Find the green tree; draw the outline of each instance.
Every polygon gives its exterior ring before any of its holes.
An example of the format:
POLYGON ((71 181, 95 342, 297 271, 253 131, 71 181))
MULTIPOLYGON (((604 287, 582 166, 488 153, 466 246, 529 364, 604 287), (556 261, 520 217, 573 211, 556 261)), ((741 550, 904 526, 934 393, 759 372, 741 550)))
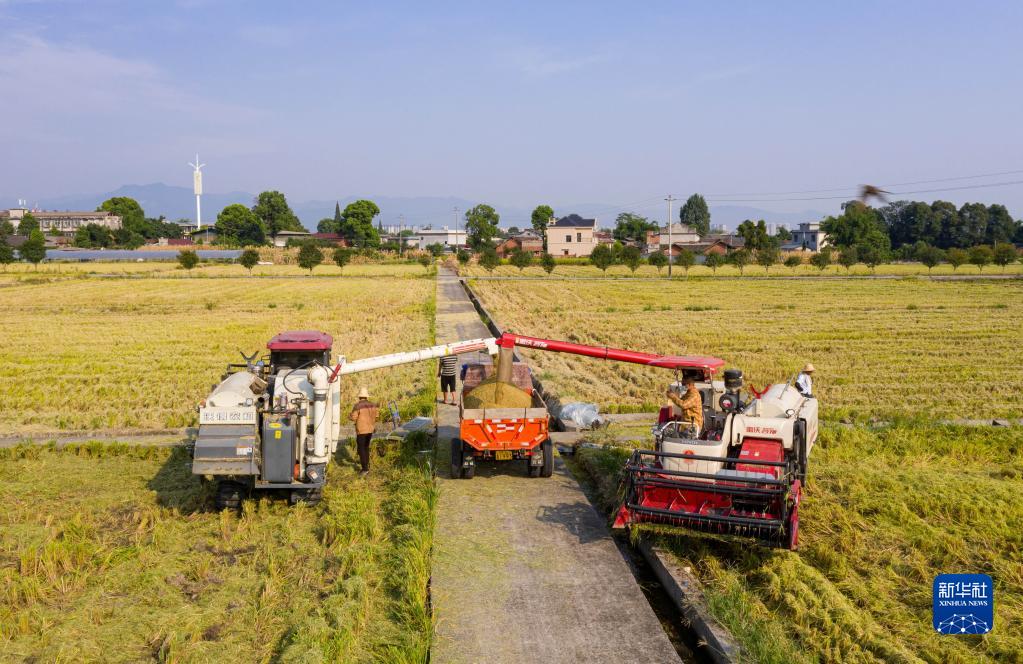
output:
POLYGON ((520 229, 516 226, 510 226, 507 231, 507 237, 513 237, 518 235, 521 233, 520 229))
POLYGON ((439 257, 445 253, 445 245, 439 242, 427 245, 426 250, 434 257, 439 257))
POLYGON ((641 263, 642 258, 640 248, 630 245, 624 247, 622 251, 622 262, 633 274, 637 270, 641 263))
POLYGON ((985 243, 992 245, 1011 242, 1017 231, 1018 223, 1012 218, 1004 205, 996 204, 988 206, 988 220, 985 237, 985 243))
POLYGON ((782 244, 791 241, 792 235, 790 231, 784 226, 779 226, 777 229, 774 237, 776 241, 776 244, 782 244))
POLYGON ((547 237, 546 233, 547 227, 550 221, 554 216, 554 210, 550 205, 541 204, 534 209, 531 215, 531 225, 535 232, 541 237, 543 245, 543 251, 547 252, 547 237))
POLYGON ((992 252, 992 259, 994 263, 1002 267, 1003 272, 1007 265, 1016 261, 1018 253, 1012 244, 1002 242, 994 245, 992 252))
POLYGON ((662 250, 658 250, 651 253, 648 257, 648 264, 655 267, 659 274, 664 266, 666 266, 668 262, 667 254, 662 250))
POLYGON ((872 273, 875 272, 876 266, 889 261, 889 252, 885 249, 875 244, 865 244, 859 246, 856 250, 861 261, 869 267, 872 273))
POLYGON ((13 224, 7 219, 0 219, 0 237, 7 237, 15 233, 15 228, 13 224))
POLYGON ((35 217, 30 213, 26 212, 19 222, 18 227, 18 235, 27 236, 31 234, 34 231, 40 230, 39 224, 35 217))
POLYGON ((144 236, 127 228, 122 227, 117 229, 113 233, 113 244, 118 247, 128 249, 134 249, 145 243, 144 236))
POLYGON ((533 255, 529 252, 521 249, 517 249, 510 255, 510 263, 519 269, 521 273, 524 269, 532 264, 533 260, 533 255))
POLYGON ((265 230, 258 216, 243 204, 232 204, 224 208, 217 216, 215 226, 219 243, 243 246, 256 245, 263 245, 266 241, 265 230))
POLYGON ((237 262, 250 272, 251 276, 252 269, 258 264, 260 258, 259 253, 256 249, 249 248, 244 250, 238 257, 237 262))
POLYGON ((595 266, 604 272, 613 264, 613 257, 611 247, 606 244, 602 243, 595 246, 589 257, 590 262, 595 266))
POLYGON ((938 248, 930 245, 926 245, 916 252, 916 257, 922 264, 928 268, 929 274, 932 269, 942 261, 944 257, 944 252, 938 248))
POLYGON ((964 250, 954 246, 946 251, 946 260, 952 265, 954 273, 958 268, 958 267, 968 262, 969 258, 969 254, 964 250))
POLYGON ((708 235, 710 228, 711 218, 708 206, 703 196, 699 194, 692 194, 680 210, 680 221, 694 229, 701 236, 708 235))
POLYGON ((114 242, 114 236, 110 229, 99 224, 90 223, 82 226, 77 229, 75 233, 73 242, 76 247, 87 248, 104 248, 112 246, 114 242))
POLYGON ((274 236, 281 231, 305 231, 301 223, 288 204, 284 194, 275 190, 261 192, 257 197, 252 211, 261 223, 265 233, 274 236))
POLYGON ((688 278, 689 269, 695 264, 696 258, 695 254, 690 249, 681 249, 675 257, 674 265, 684 268, 686 278, 688 278))
POLYGON ((199 259, 197 253, 193 250, 184 249, 179 251, 177 258, 179 265, 186 270, 189 271, 198 265, 199 259))
POLYGON ((21 258, 37 267, 39 263, 45 258, 46 251, 44 234, 38 230, 34 230, 29 233, 28 239, 22 245, 19 251, 21 258))
POLYGON ((544 252, 542 255, 540 260, 541 266, 545 272, 549 275, 553 272, 556 267, 556 262, 554 258, 551 254, 544 252))
POLYGON ((333 218, 325 218, 320 221, 317 226, 317 231, 321 233, 325 233, 340 234, 343 223, 343 218, 339 204, 336 200, 335 210, 333 218))
POLYGON ((769 235, 765 220, 760 220, 755 223, 750 220, 745 220, 737 229, 737 234, 744 239, 744 245, 746 249, 752 252, 758 251, 764 248, 778 245, 776 240, 769 235))
POLYGON ((848 270, 846 271, 851 271, 851 267, 859 262, 859 258, 857 248, 854 246, 848 246, 841 249, 841 251, 838 262, 848 270))
POLYGON ((352 251, 344 247, 336 247, 332 254, 332 259, 334 263, 339 269, 339 271, 343 272, 343 268, 351 261, 352 251))
POLYGON ((784 261, 784 266, 791 268, 794 274, 796 268, 802 265, 802 258, 798 255, 793 253, 787 256, 784 261))
POLYGON ((724 257, 720 254, 716 253, 710 253, 705 256, 704 265, 712 270, 712 272, 716 274, 716 270, 726 262, 724 257))
POLYGON ((14 262, 14 250, 8 243, 6 235, 0 235, 0 265, 2 265, 5 272, 8 265, 14 262))
POLYGON ((361 248, 370 247, 378 247, 380 243, 379 231, 373 224, 373 219, 380 214, 380 209, 373 201, 360 199, 346 206, 342 214, 343 218, 340 227, 340 234, 354 246, 361 248))
POLYGON ((739 269, 740 275, 744 275, 744 268, 752 261, 752 256, 749 250, 745 248, 740 248, 728 255, 727 259, 729 263, 739 269))
POLYGON ((465 228, 467 243, 474 251, 482 251, 486 246, 491 246, 493 240, 498 234, 498 225, 500 217, 493 207, 485 204, 479 204, 465 212, 465 228))
POLYGON ((991 248, 985 245, 973 246, 969 251, 969 262, 977 266, 980 272, 982 272, 984 267, 992 262, 993 257, 993 253, 991 248))
POLYGON ((435 257, 430 253, 423 253, 418 256, 417 260, 421 266, 428 270, 430 266, 434 263, 435 257))
POLYGON ((467 265, 471 259, 471 254, 464 249, 459 248, 456 254, 456 258, 458 262, 461 266, 467 265))
POLYGON ((493 246, 488 245, 483 247, 479 254, 478 262, 480 266, 484 268, 488 273, 492 273, 500 264, 500 259, 493 246))
POLYGON ((873 209, 858 201, 853 201, 846 204, 842 215, 835 217, 829 217, 821 223, 821 230, 825 232, 830 242, 841 249, 854 246, 862 247, 867 246, 874 246, 886 252, 890 250, 891 245, 887 230, 879 214, 873 209))
POLYGON ((301 247, 298 254, 298 262, 299 266, 312 272, 312 270, 323 262, 323 255, 321 249, 312 242, 304 242, 301 247))
POLYGON ((121 218, 121 228, 146 238, 147 225, 144 211, 141 206, 135 199, 128 197, 114 197, 105 201, 98 207, 96 211, 106 211, 121 218))
POLYGON ((770 267, 778 263, 780 258, 780 253, 777 247, 772 244, 761 248, 756 252, 756 260, 757 264, 765 268, 765 274, 769 274, 770 267))
POLYGON ((631 241, 646 243, 647 232, 659 229, 657 224, 649 221, 647 218, 633 213, 623 212, 618 215, 616 219, 616 225, 612 233, 613 236, 616 240, 624 242, 631 241))
POLYGON ((822 250, 810 257, 810 263, 820 271, 822 272, 827 269, 831 263, 832 257, 832 252, 830 247, 824 247, 822 250))

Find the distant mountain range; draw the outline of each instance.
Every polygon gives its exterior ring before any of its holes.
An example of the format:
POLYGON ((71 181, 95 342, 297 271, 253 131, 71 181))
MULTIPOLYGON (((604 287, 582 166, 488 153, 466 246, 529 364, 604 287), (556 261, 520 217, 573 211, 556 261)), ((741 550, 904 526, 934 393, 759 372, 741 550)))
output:
MULTIPOLYGON (((454 208, 461 214, 479 202, 455 197, 348 196, 334 200, 289 201, 293 210, 307 228, 314 229, 320 219, 333 216, 335 204, 339 202, 342 209, 349 203, 360 198, 370 198, 380 207, 382 223, 386 225, 398 224, 401 214, 407 226, 454 226, 454 208)), ((29 201, 29 205, 49 210, 92 210, 109 197, 126 196, 137 200, 149 217, 162 215, 171 220, 195 218, 195 201, 191 188, 155 183, 144 185, 125 185, 113 191, 103 193, 54 196, 29 201)), ((798 212, 779 212, 744 206, 711 206, 712 223, 733 229, 745 219, 762 219, 771 224, 786 224, 791 228, 799 222, 821 220, 827 213, 813 210, 798 212)), ((212 224, 218 212, 228 205, 238 203, 251 206, 255 198, 253 193, 237 191, 226 193, 207 193, 202 196, 203 221, 212 224)), ((554 207, 559 215, 573 212, 585 217, 596 217, 602 227, 611 227, 619 210, 606 204, 581 203, 554 207)), ((530 209, 494 204, 501 217, 501 226, 529 226, 530 209)), ((18 202, 16 198, 0 195, 0 208, 13 207, 18 202)))

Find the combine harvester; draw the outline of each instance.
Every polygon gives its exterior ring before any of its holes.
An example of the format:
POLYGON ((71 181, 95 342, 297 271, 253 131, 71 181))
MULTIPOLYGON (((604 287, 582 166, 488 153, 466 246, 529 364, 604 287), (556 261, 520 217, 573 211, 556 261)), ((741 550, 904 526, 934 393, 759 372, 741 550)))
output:
POLYGON ((724 372, 724 381, 713 380, 724 360, 703 356, 669 356, 516 335, 470 340, 348 362, 342 355, 330 370, 331 337, 323 332, 298 331, 279 334, 267 343, 270 354, 259 361, 229 365, 223 380, 199 406, 199 431, 193 451, 193 473, 217 483, 217 508, 236 507, 246 493, 256 490, 286 490, 293 502, 318 500, 325 482, 328 461, 336 450, 340 435, 341 409, 340 376, 479 351, 498 356, 494 379, 508 389, 526 391, 530 404, 522 408, 465 408, 464 399, 487 375, 487 366, 476 362, 467 366, 467 388, 460 409, 460 438, 452 446, 452 477, 472 478, 476 459, 525 460, 530 476, 550 477, 554 467, 547 408, 531 390, 528 369, 516 371, 515 346, 675 370, 677 380, 669 387, 678 391, 683 381, 693 380, 702 395, 705 425, 700 432, 680 420, 680 410, 663 408, 655 434, 655 451, 636 450, 627 466, 625 501, 616 515, 616 528, 650 521, 721 534, 750 535, 765 543, 795 548, 798 542, 798 509, 809 453, 817 437, 817 401, 800 395, 791 384, 773 385, 744 402, 742 372, 733 369, 724 372))

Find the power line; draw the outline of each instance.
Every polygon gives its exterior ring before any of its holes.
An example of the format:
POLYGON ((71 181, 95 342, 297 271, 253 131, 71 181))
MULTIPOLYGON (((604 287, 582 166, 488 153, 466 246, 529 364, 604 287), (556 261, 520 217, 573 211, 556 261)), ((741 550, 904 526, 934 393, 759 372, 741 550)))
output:
MULTIPOLYGON (((817 193, 840 192, 847 191, 852 192, 857 191, 861 185, 834 188, 798 190, 779 192, 749 192, 727 193, 710 193, 705 196, 712 197, 718 199, 740 196, 781 196, 817 193)), ((879 187, 894 187, 957 181, 1018 174, 1023 173, 1023 169, 1012 170, 972 175, 901 182, 880 184, 879 187)), ((811 201, 820 199, 807 199, 811 201)))

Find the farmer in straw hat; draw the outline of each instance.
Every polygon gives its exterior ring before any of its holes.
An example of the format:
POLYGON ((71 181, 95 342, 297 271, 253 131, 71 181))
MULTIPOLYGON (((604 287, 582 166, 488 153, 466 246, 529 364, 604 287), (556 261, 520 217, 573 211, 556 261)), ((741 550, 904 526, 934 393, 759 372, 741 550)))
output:
POLYGON ((812 375, 815 370, 815 368, 812 363, 807 363, 802 370, 796 379, 795 384, 799 393, 808 398, 813 398, 812 387, 812 375))
POLYGON ((379 410, 377 405, 369 401, 369 393, 367 388, 364 386, 359 389, 358 400, 350 414, 350 420, 355 423, 357 449, 361 467, 361 472, 364 477, 369 471, 370 443, 374 432, 379 410))

